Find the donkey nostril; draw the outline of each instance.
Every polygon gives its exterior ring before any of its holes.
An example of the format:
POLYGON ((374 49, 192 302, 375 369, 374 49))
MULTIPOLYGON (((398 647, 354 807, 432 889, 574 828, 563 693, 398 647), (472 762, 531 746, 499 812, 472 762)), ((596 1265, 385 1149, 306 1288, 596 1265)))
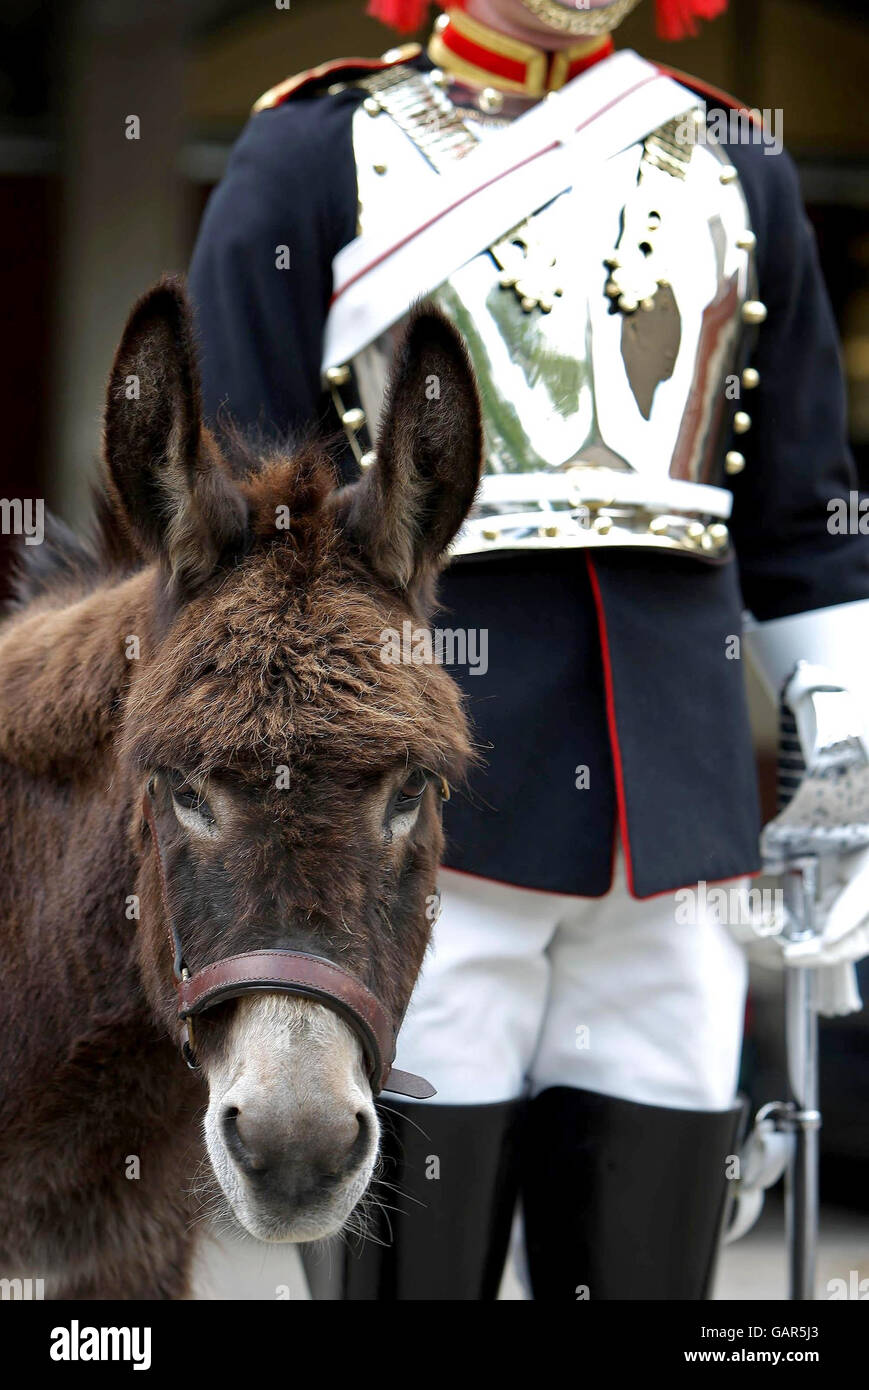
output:
POLYGON ((237 1133, 237 1121, 240 1110, 235 1106, 227 1106, 224 1110, 221 1117, 221 1129, 224 1140, 230 1149, 241 1142, 237 1133))
POLYGON ((228 1151, 239 1165, 246 1171, 255 1172, 264 1168, 265 1164, 261 1158, 249 1150, 240 1131, 238 1122, 240 1115, 240 1109, 234 1105, 228 1105, 224 1110, 222 1117, 222 1133, 224 1142, 228 1151))

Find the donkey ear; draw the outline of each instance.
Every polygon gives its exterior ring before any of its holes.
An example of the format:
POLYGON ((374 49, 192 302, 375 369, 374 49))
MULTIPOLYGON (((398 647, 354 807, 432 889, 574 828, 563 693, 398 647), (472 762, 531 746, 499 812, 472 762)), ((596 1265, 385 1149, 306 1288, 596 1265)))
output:
POLYGON ((471 507, 479 481, 482 458, 481 412, 473 371, 463 342, 447 318, 430 304, 413 309, 405 336, 396 353, 380 423, 376 464, 350 491, 348 527, 376 570, 388 582, 406 590, 431 571, 456 534, 471 507))
POLYGON ((167 277, 140 299, 127 322, 110 376, 104 426, 104 454, 108 473, 129 529, 144 554, 164 560, 181 588, 190 590, 207 578, 222 559, 245 545, 248 507, 225 467, 213 438, 202 426, 200 391, 191 313, 182 281, 167 277))

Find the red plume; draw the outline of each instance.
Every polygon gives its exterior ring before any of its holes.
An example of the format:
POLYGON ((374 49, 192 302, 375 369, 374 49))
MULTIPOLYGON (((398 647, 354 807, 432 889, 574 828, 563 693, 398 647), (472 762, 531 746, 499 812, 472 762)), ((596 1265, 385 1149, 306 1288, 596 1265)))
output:
POLYGON ((657 32, 661 38, 672 40, 696 35, 698 31, 697 18, 708 20, 714 19, 726 9, 727 0, 656 0, 657 8, 657 32))
POLYGON ((366 13, 404 34, 419 29, 426 19, 431 0, 369 0, 366 13))

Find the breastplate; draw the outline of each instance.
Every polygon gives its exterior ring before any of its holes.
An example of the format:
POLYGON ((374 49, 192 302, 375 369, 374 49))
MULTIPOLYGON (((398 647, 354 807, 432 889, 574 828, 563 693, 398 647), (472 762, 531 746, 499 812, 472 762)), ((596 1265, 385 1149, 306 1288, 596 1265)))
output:
MULTIPOLYGON (((474 511, 453 547, 454 554, 477 555, 491 551, 616 545, 687 551, 713 561, 726 558, 731 498, 724 471, 742 457, 725 451, 752 327, 763 307, 754 302, 753 237, 740 183, 723 150, 707 136, 699 106, 596 167, 594 185, 569 188, 456 270, 430 296, 466 338, 482 398, 485 437, 484 477, 474 511)), ((359 231, 386 225, 398 199, 417 198, 422 209, 432 180, 481 139, 509 139, 509 117, 489 118, 463 105, 461 87, 442 90, 442 75, 395 68, 362 80, 369 94, 354 116, 353 135, 359 194, 359 231)), ((328 383, 362 466, 373 457, 366 423, 378 418, 392 353, 405 325, 403 318, 365 347, 353 361, 327 371, 328 383), (352 377, 361 407, 346 407, 352 377)))

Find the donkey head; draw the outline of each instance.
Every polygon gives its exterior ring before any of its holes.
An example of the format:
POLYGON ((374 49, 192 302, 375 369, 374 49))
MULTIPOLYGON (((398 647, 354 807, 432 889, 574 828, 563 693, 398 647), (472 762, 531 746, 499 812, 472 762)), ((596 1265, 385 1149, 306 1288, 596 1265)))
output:
MULTIPOLYGON (((304 950, 342 966, 375 993, 393 1018, 400 1019, 421 965, 431 927, 441 835, 438 786, 461 775, 470 748, 459 695, 442 668, 384 660, 385 631, 426 623, 428 596, 438 562, 468 512, 478 482, 481 452, 479 407, 464 347, 447 321, 433 310, 416 309, 395 362, 373 467, 354 486, 336 488, 332 465, 321 447, 230 461, 202 424, 190 315, 181 287, 167 280, 138 303, 126 328, 111 375, 105 432, 108 490, 115 517, 154 577, 125 705, 120 750, 138 800, 149 784, 156 841, 134 817, 141 905, 140 966, 149 1001, 163 1026, 180 1039, 165 900, 190 972, 238 953, 265 949, 304 950)), ((238 1220, 252 1234, 267 1240, 311 1240, 341 1227, 370 1181, 379 1129, 358 1034, 327 1004, 287 994, 261 992, 223 1003, 196 1020, 196 1050, 210 1092, 204 1130, 213 1171, 238 1220)))

